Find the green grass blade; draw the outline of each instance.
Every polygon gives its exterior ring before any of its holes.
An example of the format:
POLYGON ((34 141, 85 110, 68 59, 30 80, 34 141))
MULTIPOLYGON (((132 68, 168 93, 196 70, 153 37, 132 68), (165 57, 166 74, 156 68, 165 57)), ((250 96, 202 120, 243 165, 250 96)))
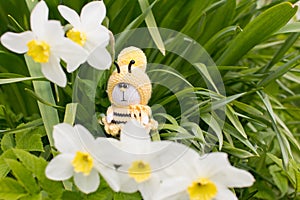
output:
POLYGON ((4 79, 0 79, 0 85, 14 83, 20 82, 27 81, 37 80, 44 79, 44 77, 25 77, 23 78, 14 78, 4 79))
MULTIPOLYGON (((165 55, 165 47, 160 34, 158 30, 156 22, 153 14, 152 11, 149 11, 147 17, 146 15, 145 21, 154 42, 163 55, 165 55)), ((140 5, 142 11, 145 12, 150 5, 149 4, 148 0, 140 0, 138 1, 140 5)))
POLYGON ((78 103, 70 103, 68 104, 67 104, 64 118, 64 122, 69 124, 73 125, 75 121, 77 108, 78 103))
POLYGON ((281 60, 288 50, 292 47, 299 37, 300 33, 292 33, 284 43, 278 50, 275 54, 271 61, 261 70, 264 72, 268 71, 271 67, 279 61, 281 60))
POLYGON ((144 21, 148 14, 156 3, 157 3, 158 0, 155 0, 148 8, 143 11, 143 13, 136 18, 123 30, 122 34, 119 35, 116 41, 115 45, 115 49, 120 49, 121 46, 122 48, 122 44, 129 38, 131 33, 130 30, 136 28, 144 21))
POLYGON ((297 10, 297 7, 293 7, 292 3, 286 2, 279 4, 270 8, 257 17, 245 27, 243 31, 231 42, 226 50, 218 60, 216 61, 217 65, 230 65, 234 64, 250 50, 255 46, 260 43, 266 39, 270 36, 276 31, 285 25, 295 14, 297 10))
POLYGON ((216 48, 218 43, 222 41, 223 39, 232 35, 236 34, 236 33, 239 28, 238 26, 230 26, 221 30, 217 33, 212 36, 205 44, 204 46, 205 50, 209 53, 212 53, 215 49, 216 48))
POLYGON ((287 24, 274 33, 274 35, 288 33, 296 32, 300 32, 300 22, 293 22, 295 23, 291 23, 287 24))
POLYGON ((247 134, 246 134, 244 129, 240 121, 239 122, 239 118, 236 115, 234 110, 231 106, 227 104, 226 107, 226 115, 229 120, 240 134, 246 139, 247 139, 247 134))
POLYGON ((266 108, 268 114, 272 122, 272 127, 276 134, 277 139, 279 144, 283 160, 283 164, 286 168, 288 165, 289 161, 289 157, 288 155, 290 151, 288 148, 289 148, 289 144, 280 132, 277 126, 276 119, 272 106, 269 99, 267 95, 262 92, 260 92, 258 93, 266 108))
POLYGON ((258 87, 264 87, 266 86, 275 80, 283 75, 291 69, 291 68, 296 67, 296 63, 297 65, 299 58, 300 60, 300 55, 297 56, 288 62, 284 65, 280 67, 274 71, 268 76, 260 81, 257 86, 258 87))
POLYGON ((31 12, 32 10, 38 2, 38 0, 25 0, 29 11, 31 12))
MULTIPOLYGON (((46 105, 40 102, 38 102, 40 113, 42 117, 45 128, 48 138, 50 145, 53 146, 54 144, 53 138, 52 136, 53 126, 59 123, 59 120, 57 110, 54 108, 46 105)), ((33 81, 33 84, 35 92, 38 96, 43 97, 44 100, 54 105, 56 104, 52 93, 52 89, 50 84, 49 82, 41 81, 33 81)), ((31 76, 36 77, 43 76, 41 72, 41 68, 39 64, 35 63, 31 58, 26 55, 25 54, 25 59, 31 76)))

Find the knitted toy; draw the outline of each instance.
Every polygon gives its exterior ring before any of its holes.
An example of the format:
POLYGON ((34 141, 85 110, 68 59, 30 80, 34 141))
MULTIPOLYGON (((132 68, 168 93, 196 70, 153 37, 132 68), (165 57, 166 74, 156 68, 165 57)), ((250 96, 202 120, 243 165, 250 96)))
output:
POLYGON ((151 108, 147 104, 151 96, 152 88, 150 80, 145 72, 146 68, 147 60, 145 55, 141 49, 134 47, 129 47, 122 50, 118 56, 118 62, 115 62, 116 70, 113 72, 108 81, 107 90, 108 95, 111 105, 107 110, 106 116, 102 118, 105 130, 109 134, 115 136, 119 134, 122 127, 126 122, 132 119, 136 119, 143 127, 153 130, 157 128, 157 122, 152 117, 151 108))

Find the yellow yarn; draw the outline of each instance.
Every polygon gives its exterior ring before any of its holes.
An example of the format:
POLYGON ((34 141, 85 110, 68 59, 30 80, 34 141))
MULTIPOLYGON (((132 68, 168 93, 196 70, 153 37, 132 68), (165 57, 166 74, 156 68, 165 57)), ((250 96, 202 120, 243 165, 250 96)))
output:
POLYGON ((112 96, 112 92, 115 86, 120 83, 126 83, 130 84, 135 88, 136 88, 141 98, 141 100, 140 104, 145 105, 147 105, 148 102, 151 97, 152 88, 151 83, 149 78, 145 73, 145 72, 138 68, 133 68, 131 73, 128 73, 127 69, 123 68, 121 68, 121 72, 119 73, 116 71, 113 72, 108 81, 107 91, 109 98, 109 99, 114 105, 114 102, 112 96))
POLYGON ((124 66, 126 66, 127 67, 130 61, 133 60, 136 62, 131 66, 137 67, 143 70, 144 72, 146 69, 147 59, 145 55, 141 49, 131 46, 132 47, 128 47, 122 50, 118 56, 118 63, 121 68, 124 66))
POLYGON ((134 47, 130 47, 123 49, 120 53, 118 57, 118 64, 120 67, 120 73, 117 73, 117 69, 113 72, 108 81, 107 91, 110 101, 114 104, 112 97, 112 92, 115 86, 120 83, 127 83, 132 85, 138 92, 141 98, 140 104, 146 105, 151 97, 152 89, 151 82, 149 78, 145 72, 147 62, 146 57, 142 50, 138 48, 134 47), (132 59, 136 62, 132 66, 131 74, 128 71, 128 65, 132 59))

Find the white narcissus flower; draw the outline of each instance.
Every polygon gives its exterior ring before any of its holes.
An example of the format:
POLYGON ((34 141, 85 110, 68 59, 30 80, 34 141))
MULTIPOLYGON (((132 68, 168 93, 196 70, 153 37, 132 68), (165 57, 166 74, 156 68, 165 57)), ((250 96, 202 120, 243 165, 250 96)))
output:
POLYGON ((108 29, 101 24, 106 15, 106 9, 103 1, 94 1, 87 4, 82 8, 80 16, 73 10, 66 6, 60 5, 58 9, 60 13, 73 27, 73 28, 66 32, 67 37, 76 43, 81 46, 89 52, 89 57, 88 55, 87 61, 91 66, 97 69, 105 69, 109 68, 112 62, 112 58, 106 48, 109 42, 109 33, 108 29))
POLYGON ((120 192, 132 193, 138 191, 140 191, 144 200, 148 200, 153 199, 153 194, 159 189, 161 180, 164 180, 164 170, 176 162, 176 160, 180 158, 189 147, 170 141, 159 141, 151 142, 149 134, 138 122, 129 120, 121 130, 120 141, 111 138, 107 140, 101 138, 97 138, 98 146, 111 152, 111 163, 115 163, 119 176, 120 192))
POLYGON ((251 186, 255 180, 249 172, 231 166, 227 158, 227 154, 218 152, 214 153, 211 153, 201 156, 197 152, 188 151, 176 165, 171 168, 168 168, 168 172, 169 179, 164 180, 161 185, 155 196, 155 199, 162 200, 228 200, 237 200, 237 197, 227 188, 238 188, 251 186))
POLYGON ((75 44, 66 38, 64 36, 63 28, 59 21, 52 20, 48 20, 48 7, 44 1, 40 1, 33 10, 30 16, 31 31, 27 31, 20 33, 16 33, 8 32, 2 35, 1 42, 5 47, 14 52, 22 54, 27 52, 27 55, 31 56, 34 61, 41 64, 42 72, 46 78, 60 86, 65 88, 67 81, 66 76, 60 65, 60 58, 67 63, 67 71, 71 72, 78 68, 86 59, 88 53, 83 48, 75 44))
POLYGON ((55 146, 61 154, 58 155, 52 159, 46 168, 45 174, 49 179, 59 181, 68 179, 73 176, 75 184, 83 193, 90 193, 96 191, 100 183, 98 172, 99 171, 113 190, 118 191, 119 187, 118 178, 113 166, 103 165, 103 163, 99 163, 97 159, 103 161, 107 159, 100 153, 102 147, 97 146, 94 138, 87 129, 80 125, 75 125, 74 127, 65 123, 54 126, 53 137, 55 146))

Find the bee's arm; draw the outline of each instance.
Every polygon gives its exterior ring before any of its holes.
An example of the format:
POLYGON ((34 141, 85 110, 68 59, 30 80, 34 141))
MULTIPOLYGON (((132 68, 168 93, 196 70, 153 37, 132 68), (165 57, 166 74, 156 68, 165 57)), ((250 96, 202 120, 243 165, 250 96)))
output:
POLYGON ((111 122, 113 119, 113 109, 111 105, 107 110, 106 115, 106 121, 107 123, 111 123, 111 122))
POLYGON ((156 130, 158 126, 158 125, 157 121, 153 119, 152 115, 152 111, 150 107, 146 105, 143 110, 144 112, 144 114, 142 114, 142 119, 143 123, 147 126, 145 127, 148 127, 153 130, 156 130), (143 117, 144 115, 144 119, 143 117))

